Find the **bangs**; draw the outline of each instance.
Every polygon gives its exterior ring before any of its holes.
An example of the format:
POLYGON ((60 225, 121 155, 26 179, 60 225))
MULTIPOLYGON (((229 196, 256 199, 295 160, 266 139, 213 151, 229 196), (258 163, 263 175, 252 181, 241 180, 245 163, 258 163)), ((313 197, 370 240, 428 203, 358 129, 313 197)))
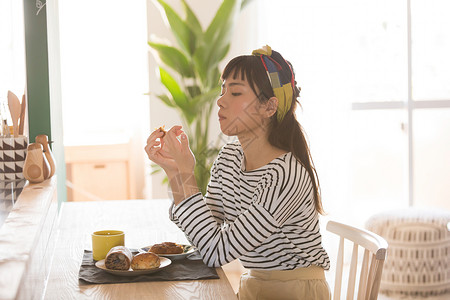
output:
POLYGON ((244 55, 236 57, 229 62, 226 66, 221 76, 222 80, 225 80, 231 76, 234 79, 238 79, 247 81, 252 89, 256 95, 263 94, 267 99, 273 96, 273 91, 271 88, 269 80, 265 69, 259 57, 252 55, 244 55), (269 86, 269 89, 263 88, 269 86))

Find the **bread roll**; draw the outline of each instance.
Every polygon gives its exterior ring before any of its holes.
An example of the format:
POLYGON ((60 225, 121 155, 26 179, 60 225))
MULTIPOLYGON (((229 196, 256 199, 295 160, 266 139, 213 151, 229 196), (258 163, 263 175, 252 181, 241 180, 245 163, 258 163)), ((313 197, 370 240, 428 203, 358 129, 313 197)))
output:
POLYGON ((162 138, 167 134, 165 133, 167 133, 165 129, 164 130, 164 125, 158 128, 162 133, 163 131, 163 136, 159 137, 162 138))
POLYGON ((170 242, 163 242, 165 243, 157 244, 154 245, 150 248, 149 252, 153 252, 157 254, 179 254, 183 253, 184 250, 183 247, 177 244, 170 242))
POLYGON ((105 260, 105 267, 109 269, 116 270, 129 270, 133 256, 131 252, 127 247, 123 246, 117 246, 112 248, 111 248, 109 252, 107 254, 105 260))
POLYGON ((134 270, 141 270, 154 269, 159 267, 160 265, 160 259, 158 255, 154 253, 150 252, 141 252, 143 253, 136 254, 133 258, 131 264, 131 268, 134 270))

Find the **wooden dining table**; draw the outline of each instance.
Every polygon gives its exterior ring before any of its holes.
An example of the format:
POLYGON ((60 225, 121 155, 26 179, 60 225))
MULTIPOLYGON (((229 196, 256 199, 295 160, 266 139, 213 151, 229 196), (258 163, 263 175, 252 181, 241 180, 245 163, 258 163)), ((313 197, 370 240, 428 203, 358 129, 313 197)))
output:
POLYGON ((104 284, 86 284, 80 281, 78 276, 83 256, 84 250, 92 250, 91 232, 102 230, 121 230, 125 232, 125 246, 136 249, 156 243, 168 241, 184 244, 188 242, 183 232, 168 219, 169 199, 159 199, 155 200, 126 200, 83 202, 63 202, 60 212, 55 249, 44 299, 180 299, 237 299, 235 294, 221 266, 216 269, 220 279, 173 281, 154 281, 130 283, 104 284))

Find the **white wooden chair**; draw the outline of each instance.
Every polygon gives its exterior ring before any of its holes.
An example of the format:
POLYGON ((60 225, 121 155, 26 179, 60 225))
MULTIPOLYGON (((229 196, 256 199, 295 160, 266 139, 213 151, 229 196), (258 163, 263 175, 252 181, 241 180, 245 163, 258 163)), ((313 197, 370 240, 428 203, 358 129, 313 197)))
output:
POLYGON ((326 229, 340 237, 336 268, 335 283, 333 297, 334 300, 340 299, 344 265, 343 263, 344 253, 344 240, 346 239, 353 242, 353 246, 349 273, 348 277, 347 300, 354 298, 358 263, 358 248, 362 246, 364 253, 360 269, 358 293, 357 299, 372 300, 377 299, 379 290, 382 272, 388 245, 386 240, 374 233, 367 230, 357 228, 330 220, 327 224, 326 229))

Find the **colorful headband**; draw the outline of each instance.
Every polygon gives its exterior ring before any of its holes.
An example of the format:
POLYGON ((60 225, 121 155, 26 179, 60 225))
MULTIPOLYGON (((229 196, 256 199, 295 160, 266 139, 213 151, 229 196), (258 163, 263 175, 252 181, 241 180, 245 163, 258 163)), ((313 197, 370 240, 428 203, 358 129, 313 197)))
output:
POLYGON ((293 94, 293 90, 295 83, 294 76, 290 67, 286 61, 286 65, 290 68, 291 77, 289 81, 285 80, 283 81, 284 76, 280 76, 280 71, 282 70, 282 66, 272 58, 272 50, 270 46, 267 45, 263 47, 252 52, 252 55, 258 56, 260 57, 266 71, 273 90, 275 96, 278 100, 277 118, 280 123, 286 114, 289 110, 292 104, 293 94))

